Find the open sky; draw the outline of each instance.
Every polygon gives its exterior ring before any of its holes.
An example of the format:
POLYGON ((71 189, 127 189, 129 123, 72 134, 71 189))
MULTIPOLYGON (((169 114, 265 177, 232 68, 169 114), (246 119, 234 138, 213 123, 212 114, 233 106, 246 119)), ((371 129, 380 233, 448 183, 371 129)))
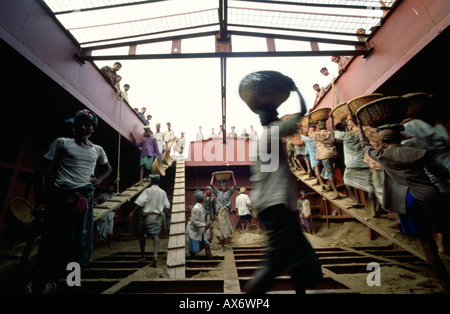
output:
MULTIPOLYGON (((148 113, 153 116, 151 124, 161 123, 163 132, 166 129, 166 122, 171 122, 174 131, 178 137, 181 131, 185 132, 187 141, 194 140, 199 125, 203 127, 204 137, 208 136, 214 127, 216 133, 222 120, 220 58, 190 59, 122 60, 122 69, 117 73, 122 76, 121 86, 128 83, 131 87, 128 93, 131 107, 146 107, 148 113)), ((238 93, 239 84, 243 77, 254 71, 269 70, 279 71, 293 79, 307 103, 307 109, 311 108, 315 99, 314 82, 324 86, 331 80, 320 73, 320 69, 325 66, 333 73, 337 73, 338 66, 328 57, 244 58, 227 58, 227 97, 226 110, 227 132, 234 125, 239 136, 245 127, 248 131, 251 124, 261 135, 262 129, 258 118, 241 99, 238 93)), ((99 10, 80 12, 76 9, 71 13, 58 16, 62 23, 69 29, 91 25, 104 25, 132 19, 148 18, 184 12, 191 12, 217 6, 217 1, 199 0, 192 1, 176 0, 142 5, 110 9, 106 12, 99 10)), ((239 36, 232 36, 232 52, 267 52, 266 38, 254 38, 239 36)), ((208 52, 215 52, 215 40, 213 36, 182 40, 181 53, 208 52)), ((170 42, 137 45, 136 54, 169 54, 172 48, 170 42)), ((276 51, 311 51, 310 42, 292 41, 275 39, 276 51)), ((299 112, 299 100, 296 93, 292 92, 290 97, 279 109, 280 118, 283 114, 299 112)), ((92 55, 127 55, 128 46, 105 50, 95 50, 92 55)), ((349 46, 330 45, 319 43, 320 50, 348 50, 349 46)), ((96 61, 97 66, 112 65, 116 60, 112 59, 107 61, 96 61)), ((244 3, 246 7, 253 5, 259 9, 263 4, 244 3)), ((301 10, 314 10, 317 8, 305 7, 301 10)), ((232 4, 238 6, 239 2, 232 4)))
MULTIPOLYGON (((222 115, 221 106, 221 85, 220 58, 210 58, 208 59, 185 59, 143 60, 121 61, 122 69, 117 73, 122 76, 122 85, 128 83, 131 87, 128 93, 131 106, 139 108, 146 107, 148 113, 153 116, 151 124, 161 123, 163 131, 167 128, 165 122, 170 122, 177 136, 183 131, 188 141, 194 139, 199 126, 202 126, 205 138, 209 135, 213 127, 217 133, 220 124, 222 115)), ((322 83, 325 77, 319 71, 324 65, 331 71, 337 72, 337 64, 331 62, 330 57, 287 57, 283 58, 227 58, 227 107, 226 112, 227 132, 233 124, 239 135, 245 127, 248 131, 251 124, 261 134, 262 129, 257 115, 252 112, 239 96, 238 89, 241 80, 248 74, 255 71, 268 70, 278 71, 292 78, 305 99, 308 109, 312 107, 315 96, 315 92, 312 87, 314 83, 322 83)), ((283 114, 298 112, 300 107, 298 95, 293 91, 288 100, 279 107, 280 118, 283 114)), ((97 62, 97 66, 112 65, 114 61, 107 61, 97 62)))

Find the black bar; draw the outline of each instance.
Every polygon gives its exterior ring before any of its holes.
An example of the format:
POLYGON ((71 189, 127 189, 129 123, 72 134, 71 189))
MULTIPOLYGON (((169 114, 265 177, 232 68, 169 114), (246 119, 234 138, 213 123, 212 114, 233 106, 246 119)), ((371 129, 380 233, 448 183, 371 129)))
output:
POLYGON ((324 51, 295 51, 261 52, 227 52, 205 53, 196 53, 174 54, 153 54, 131 55, 122 55, 100 56, 81 56, 80 59, 84 61, 111 60, 129 60, 152 59, 178 59, 201 58, 229 58, 238 57, 242 58, 251 57, 296 57, 319 56, 348 56, 367 55, 371 50, 326 50, 324 51))
MULTIPOLYGON (((141 1, 137 2, 127 3, 118 4, 101 6, 97 7, 87 8, 82 8, 78 11, 81 12, 90 11, 106 9, 121 7, 128 6, 146 4, 154 2, 168 1, 166 0, 147 0, 145 1, 141 1)), ((76 11, 72 10, 70 11, 64 11, 54 12, 55 15, 64 14, 74 13, 76 11)))
POLYGON ((355 46, 365 46, 365 43, 357 41, 353 41, 333 39, 314 37, 297 36, 289 35, 273 34, 267 33, 249 32, 237 31, 229 31, 229 33, 233 35, 246 36, 255 37, 274 38, 290 40, 299 41, 303 41, 312 42, 310 41, 335 44, 355 46))
POLYGON ((208 24, 195 26, 187 27, 176 29, 171 29, 163 31, 151 33, 141 34, 131 36, 127 36, 114 38, 105 38, 93 41, 86 42, 82 42, 79 44, 84 45, 91 44, 95 43, 112 41, 117 40, 121 40, 125 39, 141 37, 155 35, 174 32, 179 31, 181 31, 193 29, 205 27, 209 27, 219 25, 216 23, 211 23, 213 24, 208 24))
POLYGON ((264 3, 277 4, 288 5, 307 6, 318 7, 335 8, 356 9, 366 9, 370 8, 371 9, 390 10, 390 8, 388 7, 376 6, 372 6, 350 5, 328 4, 316 3, 294 2, 280 1, 258 0, 241 0, 239 1, 246 2, 253 2, 264 3))
POLYGON ((83 48, 83 51, 89 51, 102 49, 106 49, 120 47, 134 45, 138 45, 152 43, 160 42, 169 41, 180 39, 184 39, 201 37, 210 36, 215 36, 219 31, 211 31, 209 32, 196 33, 192 34, 179 35, 164 37, 151 39, 141 40, 111 44, 99 45, 95 46, 91 46, 83 48))

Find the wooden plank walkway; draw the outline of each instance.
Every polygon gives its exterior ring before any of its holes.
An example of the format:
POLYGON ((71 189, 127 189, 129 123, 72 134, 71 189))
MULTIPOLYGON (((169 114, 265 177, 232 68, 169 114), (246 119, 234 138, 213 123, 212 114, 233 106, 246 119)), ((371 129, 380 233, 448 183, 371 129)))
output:
POLYGON ((308 175, 303 173, 299 170, 296 170, 295 167, 290 167, 293 174, 310 188, 324 197, 324 198, 338 207, 342 210, 381 235, 399 246, 412 253, 421 259, 426 260, 420 241, 412 235, 403 235, 398 228, 390 228, 394 221, 382 218, 374 218, 371 216, 370 209, 366 208, 361 209, 353 208, 346 208, 351 204, 351 199, 347 197, 335 200, 332 199, 334 192, 330 191, 322 191, 321 185, 311 185, 315 182, 315 178, 308 178, 308 175))
POLYGON ((122 192, 117 194, 115 197, 110 200, 106 201, 100 205, 95 206, 93 210, 94 216, 94 222, 100 218, 110 212, 118 208, 127 202, 129 202, 132 198, 136 196, 149 186, 150 181, 144 181, 142 185, 134 186, 128 188, 122 192))
POLYGON ((186 219, 185 212, 185 162, 184 158, 177 158, 176 168, 172 207, 172 212, 167 253, 167 260, 166 264, 169 275, 171 279, 182 279, 186 278, 185 245, 186 241, 185 230, 186 219))

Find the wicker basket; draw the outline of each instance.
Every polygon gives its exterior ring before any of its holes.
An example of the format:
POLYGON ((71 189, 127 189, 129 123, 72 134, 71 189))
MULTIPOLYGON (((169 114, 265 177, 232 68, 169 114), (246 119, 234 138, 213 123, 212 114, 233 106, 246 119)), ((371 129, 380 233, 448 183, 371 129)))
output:
POLYGON ((163 153, 161 157, 161 160, 163 164, 169 166, 170 168, 171 164, 172 166, 173 160, 171 157, 169 152, 167 151, 163 153))
POLYGON ((285 121, 289 119, 293 116, 295 115, 299 115, 301 113, 295 113, 293 114, 289 114, 283 115, 280 119, 283 121, 285 121))
POLYGON ((240 83, 239 88, 239 94, 241 98, 249 107, 253 112, 258 113, 268 106, 278 108, 290 95, 291 91, 295 90, 295 84, 292 79, 276 71, 260 71, 251 73, 244 77, 240 83))
POLYGON ((354 115, 356 115, 357 110, 364 105, 377 99, 384 97, 384 94, 375 93, 374 94, 370 94, 357 97, 347 102, 349 108, 353 114, 354 115))
POLYGON ((302 117, 300 121, 301 126, 305 128, 307 127, 308 121, 308 115, 306 115, 302 117))
POLYGON ((155 158, 152 165, 152 173, 155 174, 163 176, 165 176, 165 170, 164 166, 162 162, 159 158, 155 158))
POLYGON ((350 112, 348 108, 347 102, 340 104, 332 110, 330 114, 331 114, 336 121, 340 123, 346 120, 350 112))
POLYGON ((30 223, 33 221, 34 217, 31 213, 32 207, 31 203, 29 202, 25 199, 21 197, 14 197, 11 201, 10 205, 10 209, 14 217, 18 220, 23 223, 30 223))
POLYGON ((316 123, 317 121, 328 120, 330 112, 331 112, 331 108, 319 108, 321 109, 317 109, 311 112, 310 117, 310 123, 316 123))
POLYGON ((218 172, 214 172, 213 174, 215 178, 218 182, 223 181, 228 181, 232 175, 233 173, 233 171, 216 171, 218 172))
POLYGON ((363 106, 358 110, 356 114, 363 124, 375 128, 385 124, 397 124, 401 123, 404 119, 407 112, 408 106, 408 101, 406 98, 399 96, 391 96, 389 97, 384 97, 371 102, 363 106))
POLYGON ((404 98, 408 99, 409 103, 407 113, 404 119, 410 119, 423 117, 427 115, 429 110, 433 110, 430 107, 430 94, 423 92, 419 92, 415 93, 411 93, 403 95, 404 98))

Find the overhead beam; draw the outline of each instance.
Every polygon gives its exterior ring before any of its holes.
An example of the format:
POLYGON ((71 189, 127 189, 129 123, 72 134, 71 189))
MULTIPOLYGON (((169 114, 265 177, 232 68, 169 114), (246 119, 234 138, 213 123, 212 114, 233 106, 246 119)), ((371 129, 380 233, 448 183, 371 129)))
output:
POLYGON ((313 7, 334 8, 357 9, 369 9, 373 10, 377 9, 382 10, 390 10, 390 7, 382 6, 373 6, 367 7, 369 6, 353 5, 343 5, 335 4, 317 3, 297 2, 279 1, 273 2, 275 1, 263 0, 239 0, 242 2, 267 3, 265 4, 285 5, 308 6, 313 7))
POLYGON ((227 19, 228 7, 228 1, 226 0, 219 0, 219 10, 218 8, 219 14, 220 34, 220 40, 227 40, 228 36, 227 29, 228 23, 227 19))
POLYGON ((150 36, 168 33, 170 33, 195 29, 207 27, 217 26, 219 24, 215 23, 210 23, 212 24, 207 24, 195 26, 181 28, 175 29, 171 29, 158 32, 148 33, 129 36, 125 36, 113 38, 109 38, 84 42, 80 42, 80 45, 86 45, 104 42, 109 42, 117 40, 124 40, 132 38, 136 38, 141 37, 150 36))
POLYGON ((346 56, 367 55, 372 51, 364 49, 365 50, 335 50, 313 51, 287 51, 265 52, 226 52, 204 53, 192 53, 170 54, 151 54, 129 55, 116 55, 94 56, 79 56, 80 60, 85 61, 124 60, 133 60, 156 59, 178 59, 201 58, 234 58, 239 57, 243 58, 248 57, 290 57, 331 56, 340 56, 344 55, 346 56))
POLYGON ((177 40, 195 38, 202 37, 213 36, 219 33, 218 31, 210 31, 208 32, 203 32, 192 34, 179 35, 157 38, 141 40, 131 41, 118 43, 110 44, 99 45, 82 48, 83 53, 84 52, 96 50, 107 49, 122 47, 127 46, 140 45, 152 43, 157 43, 161 42, 177 40))
POLYGON ((152 3, 157 2, 168 1, 166 0, 146 0, 144 1, 140 1, 136 2, 126 3, 117 4, 100 6, 96 7, 84 8, 78 8, 73 10, 61 11, 54 12, 55 15, 67 14, 77 12, 83 12, 90 11, 107 9, 123 7, 152 3))
POLYGON ((365 47, 366 46, 364 42, 343 40, 323 38, 317 37, 297 36, 265 33, 255 32, 233 31, 229 31, 229 34, 241 36, 257 37, 272 38, 282 39, 286 40, 301 41, 311 42, 311 41, 324 43, 344 45, 365 47))
POLYGON ((355 36, 356 38, 356 33, 340 32, 323 31, 319 30, 303 29, 296 28, 298 29, 279 27, 264 26, 256 25, 234 24, 232 23, 227 25, 230 27, 253 28, 269 30, 278 31, 283 31, 301 33, 312 33, 329 35, 338 36, 355 36))

